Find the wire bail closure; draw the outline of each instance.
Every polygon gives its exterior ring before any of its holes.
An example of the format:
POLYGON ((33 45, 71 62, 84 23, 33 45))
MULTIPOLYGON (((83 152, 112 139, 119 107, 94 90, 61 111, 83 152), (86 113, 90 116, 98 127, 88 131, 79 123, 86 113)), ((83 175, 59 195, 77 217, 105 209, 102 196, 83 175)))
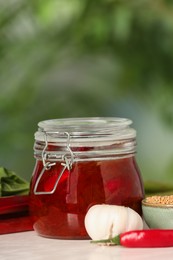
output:
POLYGON ((54 193, 61 178, 66 168, 69 172, 71 170, 74 162, 74 154, 70 147, 70 134, 67 132, 60 133, 67 136, 67 144, 66 149, 67 147, 67 153, 63 154, 61 159, 62 161, 61 165, 63 166, 63 167, 58 177, 52 190, 50 191, 37 191, 38 186, 42 177, 45 173, 45 172, 50 170, 52 166, 56 166, 56 162, 52 162, 48 161, 49 159, 49 155, 46 150, 47 150, 48 145, 47 134, 57 134, 61 132, 54 132, 50 131, 52 132, 42 132, 44 133, 44 137, 45 145, 43 149, 42 154, 43 168, 36 182, 34 187, 34 191, 33 191, 35 195, 39 195, 52 194, 54 193), (70 158, 69 156, 70 153, 70 158))

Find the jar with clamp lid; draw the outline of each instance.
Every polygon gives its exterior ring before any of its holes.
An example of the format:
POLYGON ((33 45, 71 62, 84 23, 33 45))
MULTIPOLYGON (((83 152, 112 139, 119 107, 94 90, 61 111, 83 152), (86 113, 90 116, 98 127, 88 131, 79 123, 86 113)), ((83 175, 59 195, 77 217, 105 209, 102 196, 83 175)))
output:
POLYGON ((39 235, 52 238, 71 239, 86 239, 88 236, 84 224, 84 219, 87 211, 93 204, 102 204, 123 205, 131 208, 141 214, 141 201, 144 196, 143 185, 135 157, 136 147, 136 132, 131 126, 132 120, 121 118, 72 118, 70 119, 55 119, 38 122, 38 130, 35 134, 34 155, 36 162, 31 181, 30 194, 30 210, 34 225, 34 229, 39 235))

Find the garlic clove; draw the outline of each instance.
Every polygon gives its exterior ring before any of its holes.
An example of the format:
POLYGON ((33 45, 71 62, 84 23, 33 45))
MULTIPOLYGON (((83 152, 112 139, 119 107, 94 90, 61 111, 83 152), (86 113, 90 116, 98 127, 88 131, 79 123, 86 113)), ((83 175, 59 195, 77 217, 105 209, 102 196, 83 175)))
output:
POLYGON ((143 221, 139 214, 137 212, 130 208, 127 208, 127 214, 128 216, 126 224, 126 231, 134 230, 136 229, 140 230, 143 229, 143 221))

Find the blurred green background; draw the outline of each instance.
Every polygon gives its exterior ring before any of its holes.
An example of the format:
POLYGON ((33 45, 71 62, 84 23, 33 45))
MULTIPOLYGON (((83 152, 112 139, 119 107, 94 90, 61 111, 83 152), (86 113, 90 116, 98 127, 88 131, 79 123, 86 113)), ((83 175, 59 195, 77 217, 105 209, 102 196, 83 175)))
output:
POLYGON ((157 182, 173 184, 173 47, 173 0, 61 0, 0 0, 0 165, 15 171, 29 181, 36 161, 33 156, 34 133, 37 129, 37 123, 42 120, 54 118, 73 117, 105 116, 126 117, 132 119, 137 132, 138 151, 137 158, 145 183, 157 182))

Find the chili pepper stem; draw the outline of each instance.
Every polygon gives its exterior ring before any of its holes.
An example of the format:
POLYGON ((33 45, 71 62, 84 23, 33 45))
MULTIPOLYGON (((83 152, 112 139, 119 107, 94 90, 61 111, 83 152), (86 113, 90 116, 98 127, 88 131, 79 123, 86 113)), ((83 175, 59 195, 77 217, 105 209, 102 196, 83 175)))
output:
POLYGON ((91 240, 91 243, 102 244, 110 244, 117 245, 121 245, 120 240, 120 235, 118 235, 114 237, 109 239, 97 240, 91 240))

